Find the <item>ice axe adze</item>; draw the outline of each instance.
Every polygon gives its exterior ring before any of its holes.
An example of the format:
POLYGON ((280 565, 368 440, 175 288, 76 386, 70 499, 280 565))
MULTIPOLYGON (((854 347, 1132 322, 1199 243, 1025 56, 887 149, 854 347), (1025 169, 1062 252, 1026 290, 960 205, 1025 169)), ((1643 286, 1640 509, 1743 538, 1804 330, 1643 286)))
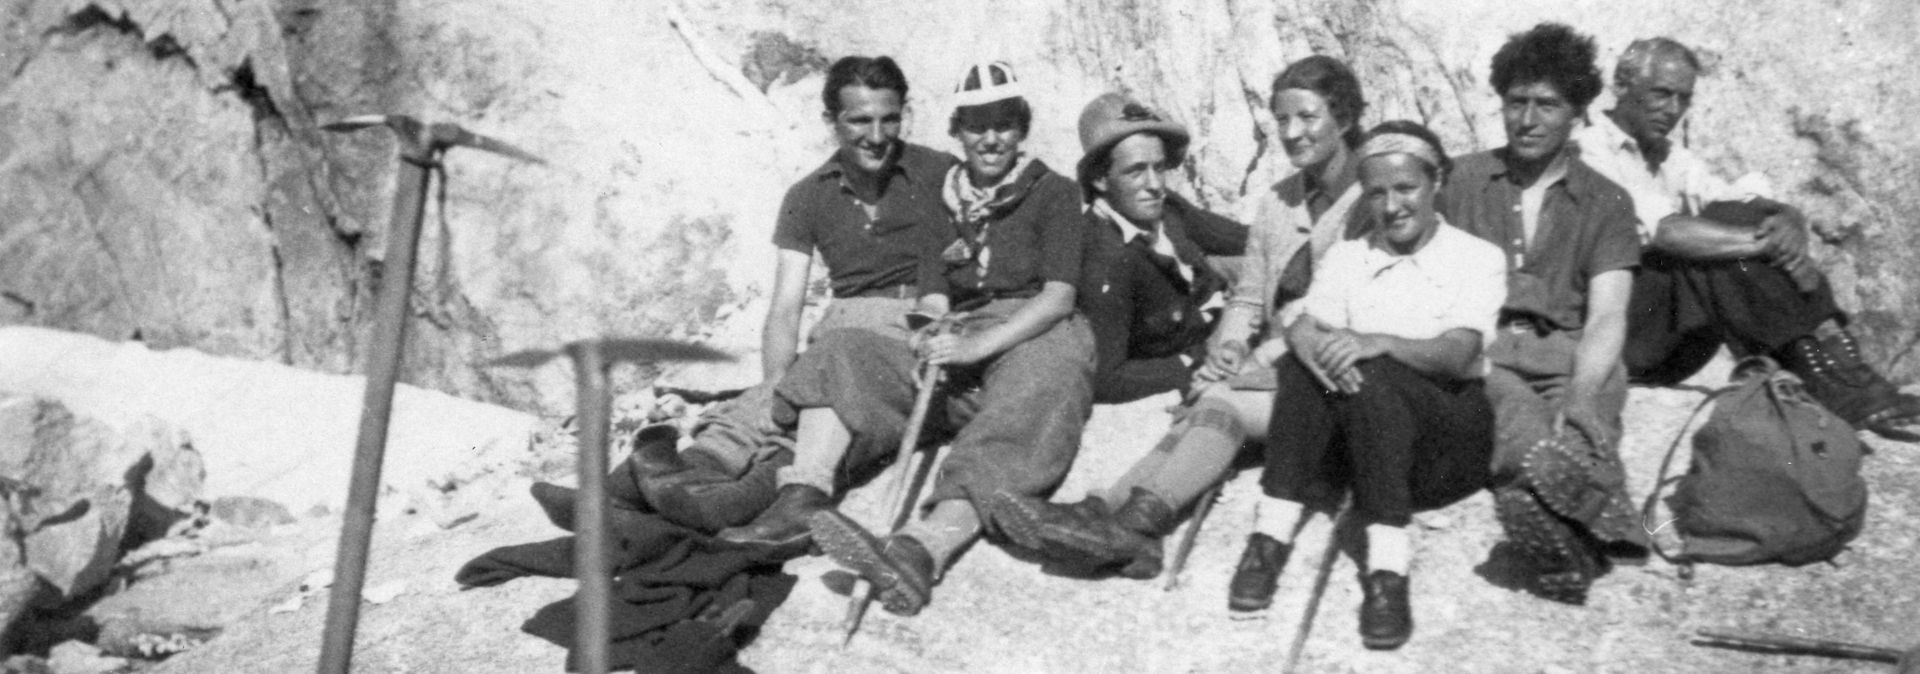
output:
POLYGON ((572 360, 577 382, 576 423, 579 455, 575 513, 575 575, 580 585, 575 599, 576 619, 575 648, 581 673, 602 674, 608 671, 610 587, 611 579, 607 564, 606 484, 608 471, 607 451, 612 402, 607 370, 616 362, 707 361, 733 360, 731 356, 705 346, 662 340, 638 339, 601 339, 572 342, 558 351, 542 350, 521 351, 489 362, 486 366, 535 368, 563 354, 572 360))
POLYGON ((404 340, 415 258, 431 169, 437 167, 440 155, 453 146, 469 147, 535 163, 542 160, 505 143, 471 133, 449 123, 426 125, 408 117, 396 115, 356 116, 320 127, 330 131, 348 132, 376 126, 391 128, 399 139, 399 164, 383 272, 377 299, 366 374, 367 379, 346 509, 334 570, 335 576, 330 595, 319 669, 322 674, 345 674, 349 669, 375 509, 393 396, 404 340))

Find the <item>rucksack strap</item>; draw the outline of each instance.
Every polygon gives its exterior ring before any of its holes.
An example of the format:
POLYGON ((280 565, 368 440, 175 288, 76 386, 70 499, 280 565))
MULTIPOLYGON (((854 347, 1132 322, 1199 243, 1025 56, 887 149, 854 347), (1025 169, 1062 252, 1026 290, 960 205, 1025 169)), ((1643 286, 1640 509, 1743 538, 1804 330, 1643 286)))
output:
POLYGON ((1644 503, 1642 514, 1642 526, 1648 535, 1649 547, 1665 561, 1683 566, 1682 574, 1690 574, 1691 562, 1670 554, 1660 546, 1656 532, 1673 522, 1662 523, 1658 527, 1651 525, 1658 501, 1664 490, 1685 476, 1668 477, 1672 461, 1682 441, 1691 436, 1688 432, 1701 412, 1710 404, 1741 388, 1752 376, 1770 380, 1779 367, 1778 363, 1765 356, 1753 356, 1741 360, 1732 371, 1736 374, 1746 373, 1725 386, 1707 395, 1691 412, 1672 440, 1662 462, 1654 484, 1644 503))
POLYGON ((1644 503, 1642 514, 1642 528, 1647 533, 1649 547, 1666 562, 1683 565, 1691 565, 1670 554, 1660 545, 1657 532, 1672 522, 1654 526, 1652 522, 1659 498, 1669 485, 1678 481, 1680 477, 1668 477, 1671 464, 1681 442, 1689 436, 1688 431, 1704 408, 1735 387, 1727 387, 1709 395, 1696 405, 1671 442, 1659 469, 1655 482, 1644 503))

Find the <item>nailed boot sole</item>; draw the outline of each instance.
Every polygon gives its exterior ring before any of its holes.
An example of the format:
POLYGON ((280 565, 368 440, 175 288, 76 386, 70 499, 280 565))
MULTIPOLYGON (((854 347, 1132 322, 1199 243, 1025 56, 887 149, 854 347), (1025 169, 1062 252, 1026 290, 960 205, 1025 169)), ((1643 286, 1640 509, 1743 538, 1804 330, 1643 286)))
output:
POLYGON ((930 580, 909 578, 918 575, 897 565, 882 552, 882 543, 857 523, 833 509, 814 513, 810 518, 814 540, 828 556, 872 583, 884 609, 897 615, 913 616, 929 601, 930 580))
POLYGON ((992 496, 997 506, 996 511, 1005 517, 998 523, 1015 543, 1040 553, 1050 561, 1071 569, 1097 569, 1133 562, 1136 557, 1113 549, 1109 540, 1074 528, 1049 525, 1041 510, 1049 505, 1003 493, 992 496))

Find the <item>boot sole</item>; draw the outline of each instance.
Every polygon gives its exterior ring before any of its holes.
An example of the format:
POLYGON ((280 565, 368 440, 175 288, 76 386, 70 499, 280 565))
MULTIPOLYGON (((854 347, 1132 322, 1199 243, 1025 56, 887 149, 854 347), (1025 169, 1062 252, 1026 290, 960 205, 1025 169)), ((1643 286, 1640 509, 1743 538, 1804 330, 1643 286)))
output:
POLYGON ((1411 634, 1407 634, 1390 637, 1367 636, 1363 635, 1362 641, 1365 648, 1372 650, 1394 650, 1399 648, 1409 641, 1411 634))
POLYGON ((1050 526, 1044 523, 1036 505, 1028 500, 1003 493, 992 496, 999 506, 996 511, 1007 516, 999 524, 1016 544, 1040 553, 1062 569, 1102 569, 1135 562, 1136 557, 1132 555, 1113 556, 1111 549, 1098 537, 1085 535, 1073 530, 1050 526))
MULTIPOLYGON (((836 511, 828 510, 813 514, 809 519, 813 532, 813 539, 829 557, 872 583, 884 609, 897 615, 908 616, 916 614, 928 601, 930 592, 920 587, 881 550, 881 543, 857 523, 836 511)), ((921 586, 928 586, 931 582, 922 582, 921 586)))
POLYGON ((1229 596, 1229 609, 1234 612, 1247 613, 1252 613, 1264 611, 1271 607, 1272 600, 1271 595, 1263 599, 1257 600, 1229 596))

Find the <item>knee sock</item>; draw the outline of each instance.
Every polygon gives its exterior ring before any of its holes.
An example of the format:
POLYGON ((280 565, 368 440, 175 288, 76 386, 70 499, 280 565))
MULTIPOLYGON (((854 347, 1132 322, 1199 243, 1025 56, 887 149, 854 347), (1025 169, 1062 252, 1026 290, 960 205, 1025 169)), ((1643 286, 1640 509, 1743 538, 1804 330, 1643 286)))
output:
POLYGON ((1221 479, 1245 440, 1245 434, 1237 421, 1232 406, 1216 400, 1203 399, 1191 412, 1187 420, 1188 428, 1183 432, 1158 470, 1141 481, 1140 485, 1159 496, 1177 510, 1184 507, 1221 479))
POLYGON ((952 499, 937 503, 925 516, 909 523, 900 530, 900 534, 914 538, 925 546, 935 562, 936 577, 950 564, 952 556, 961 548, 979 536, 981 532, 981 521, 972 503, 963 499, 952 499))
POLYGON ((1366 527, 1367 543, 1367 568, 1369 572, 1381 570, 1388 571, 1402 575, 1407 575, 1412 555, 1410 534, 1406 527, 1397 527, 1380 524, 1373 524, 1366 527))
POLYGON ((829 494, 834 492, 835 478, 851 442, 850 432, 831 408, 819 407, 800 410, 792 465, 779 468, 776 474, 776 485, 802 484, 816 487, 829 494))
POLYGON ((1264 497, 1256 505, 1256 515, 1255 532, 1263 533, 1283 543, 1291 544, 1305 513, 1304 505, 1298 502, 1272 497, 1264 497))

